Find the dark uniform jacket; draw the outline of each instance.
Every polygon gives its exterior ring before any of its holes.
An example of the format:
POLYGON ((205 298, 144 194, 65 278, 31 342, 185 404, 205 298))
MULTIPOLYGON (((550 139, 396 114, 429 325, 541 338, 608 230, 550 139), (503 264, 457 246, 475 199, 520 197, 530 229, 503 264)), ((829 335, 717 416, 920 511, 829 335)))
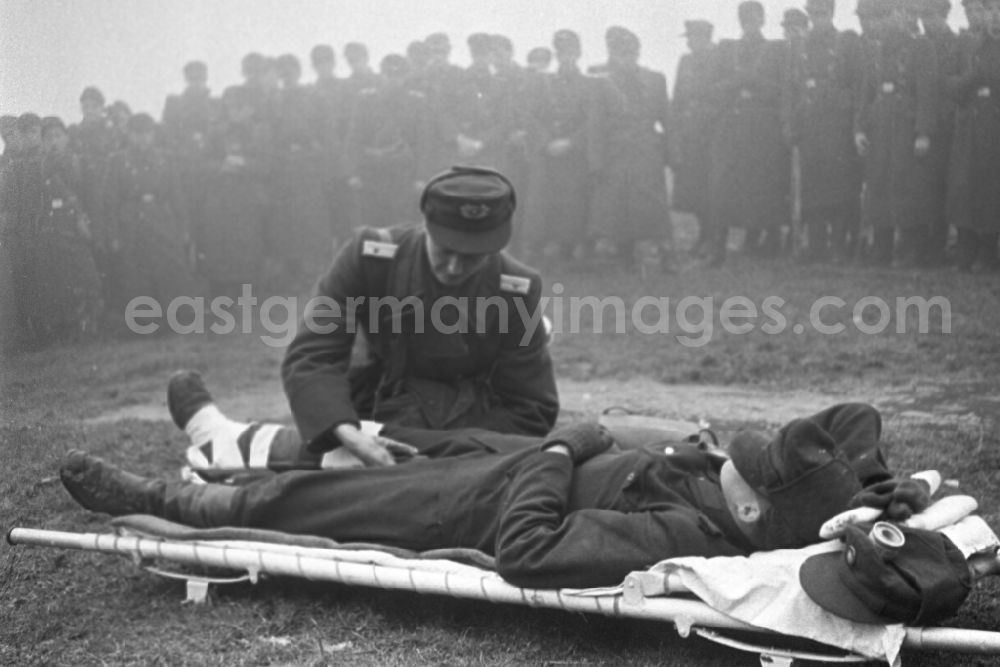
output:
POLYGON ((725 226, 745 226, 750 229, 777 228, 789 217, 790 153, 782 133, 781 116, 782 86, 787 59, 785 43, 744 36, 741 40, 725 40, 718 45, 712 81, 712 102, 718 105, 719 114, 712 140, 710 186, 714 220, 725 226))
POLYGON ((929 160, 915 157, 914 142, 919 135, 932 137, 937 126, 940 91, 934 47, 926 37, 901 34, 889 34, 878 43, 877 56, 866 66, 858 127, 868 136, 870 146, 866 160, 866 186, 863 217, 869 226, 881 227, 926 228, 930 225, 929 214, 933 209, 933 172, 929 160))
POLYGON ((410 80, 412 86, 426 94, 428 107, 434 121, 429 152, 426 162, 426 171, 420 174, 422 180, 426 181, 441 172, 460 162, 456 154, 456 137, 459 131, 457 113, 451 102, 455 91, 465 85, 465 70, 453 64, 445 63, 438 65, 430 66, 413 75, 410 80))
POLYGON ((602 170, 594 191, 591 216, 591 224, 596 236, 628 242, 669 238, 671 230, 667 200, 665 169, 668 161, 669 98, 666 77, 662 73, 638 66, 626 67, 608 64, 590 68, 589 72, 606 82, 603 90, 610 95, 603 98, 607 103, 597 107, 604 137, 602 170))
POLYGON ((361 178, 362 186, 358 199, 359 222, 364 226, 388 226, 419 219, 414 188, 419 175, 431 170, 427 163, 432 133, 432 123, 426 94, 405 81, 388 80, 379 85, 360 91, 350 121, 345 153, 348 176, 361 178))
MULTIPOLYGON (((267 482, 240 488, 225 520, 230 524, 322 536, 341 541, 371 542, 421 551, 439 548, 473 548, 495 556, 498 573, 515 585, 539 588, 602 586, 620 583, 627 574, 672 557, 741 555, 755 550, 728 512, 719 482, 721 459, 689 445, 660 442, 643 449, 602 454, 577 466, 566 456, 538 451, 539 439, 473 431, 438 433, 387 427, 386 435, 415 445, 430 458, 387 468, 284 473, 267 482)), ((862 405, 841 405, 809 417, 832 435, 864 486, 890 477, 879 449, 880 419, 873 407, 862 405)))
POLYGON ((800 155, 802 208, 807 215, 811 212, 830 213, 832 208, 856 207, 860 196, 861 182, 861 168, 854 140, 855 98, 863 70, 864 56, 860 37, 852 31, 839 32, 834 29, 812 29, 802 44, 793 45, 792 59, 785 89, 785 110, 786 133, 799 147, 800 155))
POLYGON ((473 65, 466 69, 453 87, 444 91, 444 104, 450 111, 443 119, 451 125, 445 129, 446 136, 450 135, 454 148, 458 149, 459 137, 482 142, 482 147, 475 155, 467 156, 455 153, 458 164, 472 164, 499 169, 503 169, 504 153, 508 130, 514 124, 510 107, 511 100, 505 94, 504 83, 487 68, 473 65))
POLYGON ((175 298, 199 293, 188 258, 191 235, 191 220, 187 202, 184 197, 176 169, 163 151, 155 148, 146 150, 130 147, 114 154, 110 160, 104 193, 106 202, 103 206, 112 238, 119 242, 119 298, 125 301, 134 296, 151 296, 166 304, 175 298))
POLYGON ((70 142, 70 150, 81 157, 82 179, 79 193, 82 207, 95 226, 93 231, 97 245, 106 246, 111 242, 111 232, 107 228, 103 215, 102 204, 102 193, 105 175, 111 155, 116 150, 116 140, 110 119, 103 118, 86 120, 69 128, 70 142))
POLYGON ((700 217, 706 215, 709 197, 708 186, 710 157, 709 146, 712 129, 716 120, 715 109, 710 100, 709 89, 715 51, 714 47, 704 52, 684 54, 678 64, 671 110, 671 134, 672 146, 670 155, 675 178, 674 185, 673 207, 678 211, 689 212, 700 217))
POLYGON ((80 162, 78 157, 65 151, 60 153, 47 153, 42 160, 43 196, 44 210, 29 248, 32 276, 27 296, 33 307, 28 314, 35 335, 43 337, 92 330, 100 305, 101 283, 89 244, 81 225, 81 219, 86 219, 77 195, 80 182, 80 162))
POLYGON ((527 207, 532 213, 526 233, 531 243, 551 241, 575 244, 580 242, 587 229, 592 174, 599 170, 603 135, 597 127, 595 109, 598 82, 576 68, 561 68, 556 73, 538 75, 530 79, 527 110, 532 178, 528 188, 527 207), (550 143, 559 139, 571 141, 571 147, 565 155, 553 156, 547 151, 550 143))
POLYGON ((965 32, 961 39, 961 55, 957 75, 950 78, 948 87, 957 105, 954 141, 952 152, 949 191, 949 214, 956 226, 986 233, 1000 232, 1000 146, 1000 40, 965 32))
POLYGON ((478 427, 501 432, 539 435, 547 433, 556 420, 559 405, 551 360, 541 324, 531 332, 528 316, 537 317, 542 286, 539 274, 503 253, 492 255, 483 269, 457 288, 440 287, 430 271, 424 228, 415 226, 381 230, 364 229, 344 248, 318 286, 317 296, 338 303, 339 313, 323 307, 311 308, 286 354, 282 370, 285 390, 303 440, 312 443, 341 423, 357 423, 359 415, 385 422, 428 428, 478 427), (451 306, 441 309, 438 328, 431 323, 436 299, 465 297, 468 305, 468 333, 438 333, 457 321, 451 306), (368 358, 353 363, 351 357, 357 331, 368 344, 368 358), (504 304, 508 317, 501 319, 501 307, 494 303, 484 312, 477 312, 477 297, 504 304), (370 309, 374 298, 396 301, 397 308, 382 304, 370 309), (349 301, 361 299, 353 319, 349 301), (325 325, 332 333, 315 333, 325 325), (312 316, 319 326, 308 326, 312 316))
POLYGON ((165 103, 162 119, 162 137, 167 149, 172 152, 187 156, 203 156, 208 146, 209 135, 220 111, 218 100, 211 97, 209 89, 188 88, 182 94, 168 96, 165 103))

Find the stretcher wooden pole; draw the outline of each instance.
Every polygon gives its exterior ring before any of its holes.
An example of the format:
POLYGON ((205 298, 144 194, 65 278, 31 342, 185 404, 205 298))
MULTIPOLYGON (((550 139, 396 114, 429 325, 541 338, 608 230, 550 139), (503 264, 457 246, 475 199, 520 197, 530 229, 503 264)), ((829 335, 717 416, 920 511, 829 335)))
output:
MULTIPOLYGON (((739 630, 771 635, 776 633, 737 620, 712 609, 699 600, 669 597, 644 597, 640 603, 626 603, 623 595, 580 596, 557 590, 523 589, 509 585, 491 572, 470 574, 342 561, 319 556, 316 549, 302 549, 291 552, 280 544, 270 551, 267 544, 250 547, 111 534, 77 533, 21 528, 15 528, 6 535, 10 545, 25 545, 115 553, 145 559, 154 559, 247 572, 253 578, 260 574, 295 577, 371 587, 450 595, 456 597, 600 614, 607 616, 674 622, 684 635, 693 626, 739 630)), ((982 654, 1000 654, 1000 633, 948 628, 908 628, 903 647, 910 650, 959 652, 982 654)), ((677 592, 672 580, 671 591, 677 592)))

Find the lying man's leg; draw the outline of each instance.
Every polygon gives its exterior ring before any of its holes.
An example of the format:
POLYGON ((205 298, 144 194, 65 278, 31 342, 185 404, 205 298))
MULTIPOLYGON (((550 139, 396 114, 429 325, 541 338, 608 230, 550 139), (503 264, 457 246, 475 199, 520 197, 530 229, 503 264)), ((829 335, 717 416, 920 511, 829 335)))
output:
MULTIPOLYGON (((307 451, 295 429, 276 424, 242 423, 226 417, 218 408, 199 374, 185 371, 175 374, 169 382, 167 396, 168 408, 175 424, 186 433, 191 443, 186 452, 189 465, 196 471, 216 471, 222 473, 253 469, 261 470, 318 469, 321 464, 321 458, 307 451)), ((350 461, 344 461, 343 467, 349 467, 350 461)))
MULTIPOLYGON (((192 372, 180 372, 171 379, 168 389, 168 405, 173 422, 187 434, 191 442, 187 450, 188 465, 203 477, 216 478, 247 470, 276 471, 360 468, 365 466, 343 446, 321 455, 308 450, 296 429, 278 424, 238 422, 227 417, 218 408, 200 376, 192 372)), ((421 456, 433 458, 457 456, 473 453, 510 453, 537 444, 536 437, 501 434, 478 429, 465 429, 457 431, 433 431, 363 422, 362 428, 374 434, 415 447, 421 456)))

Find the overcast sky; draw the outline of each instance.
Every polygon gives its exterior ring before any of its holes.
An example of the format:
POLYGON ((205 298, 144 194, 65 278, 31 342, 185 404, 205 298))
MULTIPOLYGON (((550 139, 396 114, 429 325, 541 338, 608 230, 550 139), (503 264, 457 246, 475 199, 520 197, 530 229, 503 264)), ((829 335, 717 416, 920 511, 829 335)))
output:
MULTIPOLYGON (((451 35, 455 63, 467 63, 465 37, 472 32, 505 33, 514 40, 519 61, 531 47, 550 44, 552 32, 563 27, 577 30, 583 37, 585 63, 599 62, 603 55, 603 30, 614 23, 631 28, 642 38, 644 65, 666 71, 670 77, 685 45, 680 37, 685 19, 704 18, 714 22, 721 37, 736 35, 735 0, 0 0, 0 113, 19 113, 30 110, 43 115, 58 114, 74 122, 78 117, 78 95, 86 85, 98 85, 110 101, 123 98, 136 111, 148 111, 159 117, 165 95, 181 88, 180 67, 189 60, 205 60, 210 69, 210 84, 217 93, 239 80, 239 59, 250 50, 272 55, 295 53, 306 66, 309 49, 317 43, 331 43, 340 55, 344 42, 363 41, 369 45, 375 66, 384 54, 403 51, 408 42, 439 30, 451 35)), ((785 0, 763 0, 768 9, 768 33, 778 37, 781 12, 796 3, 785 0)), ((856 27, 853 2, 840 1, 837 13, 841 27, 856 27)), ((346 75, 346 67, 341 63, 337 73, 346 75)))

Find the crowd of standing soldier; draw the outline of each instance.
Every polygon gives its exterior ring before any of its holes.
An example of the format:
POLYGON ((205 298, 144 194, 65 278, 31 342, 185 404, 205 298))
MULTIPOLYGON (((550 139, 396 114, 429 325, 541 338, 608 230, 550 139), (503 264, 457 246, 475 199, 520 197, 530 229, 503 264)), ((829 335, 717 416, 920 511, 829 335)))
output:
POLYGON ((680 63, 672 109, 672 164, 675 174, 675 208, 696 214, 702 225, 698 248, 716 265, 724 260, 730 226, 747 230, 746 251, 765 256, 788 251, 804 260, 924 268, 945 265, 951 228, 958 230, 954 261, 961 270, 997 270, 1000 191, 1000 1, 964 0, 969 28, 957 34, 949 26, 950 0, 859 0, 857 10, 862 32, 840 31, 834 25, 835 0, 808 0, 805 12, 794 9, 784 14, 785 39, 769 43, 761 34, 764 16, 761 4, 747 1, 738 8, 743 37, 712 44, 711 24, 690 21, 687 34, 692 51, 680 63))
POLYGON ((956 259, 961 269, 996 269, 1000 202, 1000 0, 965 0, 969 29, 957 35, 948 27, 949 0, 858 0, 861 33, 834 27, 834 0, 807 0, 806 9, 785 12, 783 40, 764 39, 764 7, 758 2, 739 3, 742 37, 714 43, 711 23, 687 21, 689 52, 680 61, 672 103, 664 74, 639 66, 640 39, 622 26, 606 30, 606 62, 582 71, 580 37, 569 29, 556 32, 551 46, 531 50, 526 68, 515 62, 511 40, 483 33, 469 36, 470 67, 452 65, 450 39, 440 32, 382 59, 376 73, 364 44, 348 43, 342 51, 351 74, 337 78, 335 49, 320 44, 309 53, 314 80, 306 85, 298 57, 249 54, 242 60, 243 83, 212 96, 204 63, 184 66, 184 92, 167 97, 161 123, 118 102, 107 107, 99 89, 87 87, 80 99, 83 119, 68 129, 61 119, 28 114, 0 121, 5 148, 0 173, 0 309, 19 314, 6 320, 4 339, 40 343, 94 330, 139 295, 167 304, 177 295, 236 295, 248 282, 274 292, 301 289, 322 273, 341 242, 358 226, 384 227, 418 219, 418 194, 433 175, 456 163, 494 167, 512 179, 520 199, 512 252, 531 262, 601 258, 644 269, 670 267, 674 250, 665 167, 674 173, 673 209, 695 215, 700 227, 695 252, 711 266, 724 263, 732 227, 746 230, 744 251, 757 257, 794 254, 804 260, 931 266, 944 264, 950 227, 958 228, 956 259))
POLYGON ((557 31, 552 48, 534 48, 525 67, 513 61, 514 45, 504 35, 474 34, 467 41, 472 64, 465 69, 450 62, 450 39, 440 32, 410 45, 405 55, 387 55, 375 72, 364 44, 350 43, 342 51, 351 75, 337 78, 335 49, 320 44, 309 53, 315 80, 303 85, 302 66, 294 54, 271 58, 253 52, 242 59, 243 83, 212 96, 205 64, 193 61, 184 67, 185 90, 167 98, 161 123, 120 103, 107 107, 99 89, 87 88, 80 97, 83 120, 68 129, 59 118, 28 115, 3 119, 2 269, 7 275, 2 306, 18 329, 4 334, 34 344, 95 330, 103 306, 111 324, 135 296, 151 297, 165 307, 176 297, 205 294, 238 296, 242 285, 250 283, 272 292, 303 289, 325 270, 338 246, 358 226, 384 227, 419 219, 419 194, 431 177, 457 163, 492 167, 506 174, 518 189, 520 201, 513 252, 536 257, 580 254, 586 244, 634 260, 633 249, 646 242, 655 261, 671 240, 666 185, 667 86, 665 76, 637 66, 641 44, 633 32, 618 26, 607 31, 608 61, 587 75, 579 67, 583 47, 576 32, 557 31), (74 309, 51 307, 64 301, 74 309), (547 73, 555 59, 558 72, 547 73))

